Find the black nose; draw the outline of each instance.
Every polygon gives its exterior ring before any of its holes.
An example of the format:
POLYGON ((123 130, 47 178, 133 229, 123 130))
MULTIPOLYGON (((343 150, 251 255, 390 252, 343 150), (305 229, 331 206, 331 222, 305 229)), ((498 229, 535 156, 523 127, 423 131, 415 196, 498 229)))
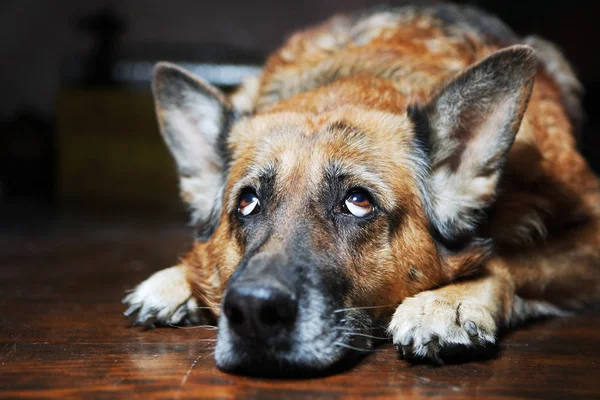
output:
POLYGON ((229 286, 224 303, 224 313, 228 320, 230 327, 240 336, 253 339, 264 339, 275 335, 286 328, 291 328, 296 320, 297 308, 297 300, 295 295, 285 288, 274 284, 245 283, 229 286))

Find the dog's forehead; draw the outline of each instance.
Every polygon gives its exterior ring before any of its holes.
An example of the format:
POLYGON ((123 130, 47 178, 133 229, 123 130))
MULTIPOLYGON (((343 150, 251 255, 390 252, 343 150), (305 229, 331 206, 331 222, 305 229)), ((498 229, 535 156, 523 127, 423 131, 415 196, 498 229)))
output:
POLYGON ((257 115, 242 121, 233 127, 229 140, 233 160, 229 182, 240 187, 250 186, 253 180, 272 172, 277 176, 277 185, 297 189, 320 188, 327 171, 335 167, 338 173, 357 179, 357 185, 375 185, 385 197, 393 198, 391 192, 397 189, 397 185, 405 184, 414 168, 414 136, 411 120, 407 116, 353 108, 318 115, 288 112, 257 115))
POLYGON ((266 113, 247 118, 234 125, 228 141, 233 160, 243 159, 246 164, 251 156, 255 159, 283 154, 290 150, 299 155, 304 151, 312 152, 319 150, 327 153, 342 151, 353 157, 359 156, 368 157, 369 155, 384 156, 400 159, 412 146, 414 134, 411 121, 405 114, 399 115, 378 111, 367 110, 356 107, 346 107, 337 111, 320 114, 310 114, 290 112, 266 113))

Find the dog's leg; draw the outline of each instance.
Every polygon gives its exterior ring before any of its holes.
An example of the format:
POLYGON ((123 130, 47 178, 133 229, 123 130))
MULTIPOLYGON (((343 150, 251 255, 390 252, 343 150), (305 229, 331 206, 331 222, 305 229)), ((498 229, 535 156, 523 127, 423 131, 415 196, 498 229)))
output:
POLYGON ((598 297, 600 293, 600 221, 595 219, 539 247, 509 256, 497 257, 487 261, 480 276, 467 280, 454 283, 436 290, 423 292, 405 300, 397 309, 390 323, 389 330, 394 342, 405 357, 426 357, 441 363, 440 350, 457 346, 470 347, 495 343, 497 329, 529 318, 546 315, 568 315, 567 309, 598 297))
POLYGON ((196 324, 200 322, 201 311, 197 299, 193 294, 192 288, 188 281, 186 265, 177 265, 157 272, 137 286, 122 302, 130 306, 124 314, 129 317, 136 313, 135 324, 143 326, 196 324))

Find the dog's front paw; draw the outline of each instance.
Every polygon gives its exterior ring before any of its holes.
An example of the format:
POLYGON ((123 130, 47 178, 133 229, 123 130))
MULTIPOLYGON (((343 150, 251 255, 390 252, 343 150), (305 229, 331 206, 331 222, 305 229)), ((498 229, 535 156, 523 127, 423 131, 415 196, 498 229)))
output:
POLYGON ((192 294, 192 290, 186 278, 186 271, 184 266, 175 266, 157 272, 136 287, 122 302, 130 306, 123 315, 130 317, 136 313, 135 324, 150 327, 157 325, 172 325, 195 324, 199 323, 200 317, 199 309, 196 298, 192 294))
POLYGON ((404 358, 428 358, 438 363, 443 364, 440 354, 466 348, 478 346, 486 346, 495 342, 496 324, 492 316, 485 306, 466 300, 461 301, 434 291, 428 291, 407 299, 398 307, 389 325, 389 331, 398 350, 404 358))

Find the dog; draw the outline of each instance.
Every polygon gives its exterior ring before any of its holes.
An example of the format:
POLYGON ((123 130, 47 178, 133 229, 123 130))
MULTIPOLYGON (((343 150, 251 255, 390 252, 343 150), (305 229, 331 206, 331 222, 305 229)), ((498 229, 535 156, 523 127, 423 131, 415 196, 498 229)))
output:
POLYGON ((259 77, 248 81, 230 96, 175 65, 160 62, 154 69, 153 90, 160 129, 178 167, 182 199, 190 206, 196 235, 193 247, 176 266, 155 273, 123 299, 130 306, 125 313, 141 325, 199 324, 218 320, 216 367, 226 371, 324 371, 374 347, 381 327, 404 359, 422 358, 441 363, 448 351, 480 349, 495 344, 499 330, 534 317, 564 315, 597 298, 600 291, 600 183, 577 150, 576 138, 582 122, 581 86, 567 61, 554 45, 538 37, 518 37, 498 19, 472 7, 449 5, 385 7, 335 16, 322 24, 293 34, 266 62, 259 77))

